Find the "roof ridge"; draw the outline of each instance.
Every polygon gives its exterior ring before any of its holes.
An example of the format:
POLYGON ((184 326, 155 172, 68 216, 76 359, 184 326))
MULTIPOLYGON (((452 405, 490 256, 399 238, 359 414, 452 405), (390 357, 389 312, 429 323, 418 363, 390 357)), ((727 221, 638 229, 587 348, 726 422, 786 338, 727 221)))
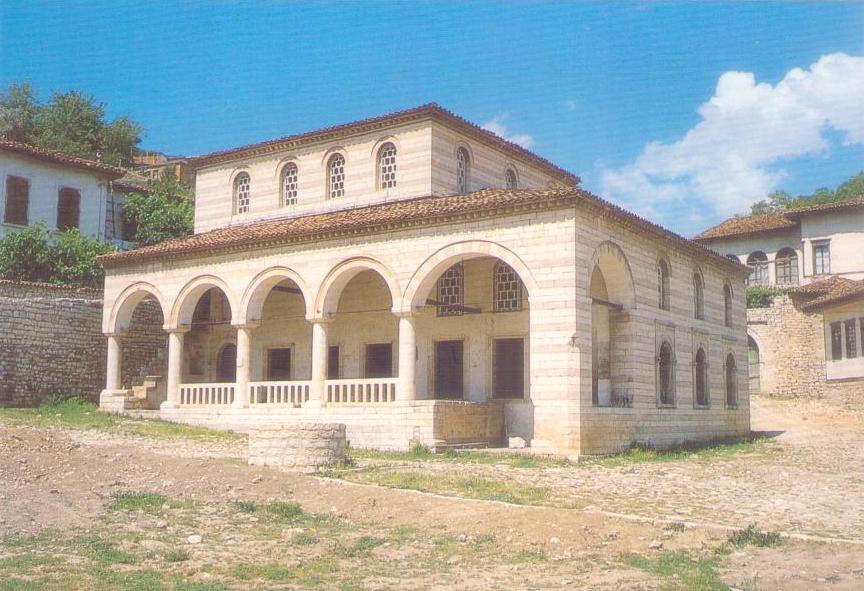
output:
POLYGON ((0 138, 0 149, 28 155, 34 158, 51 161, 56 163, 103 173, 118 178, 126 174, 126 170, 120 167, 68 154, 55 150, 43 148, 24 142, 0 138))

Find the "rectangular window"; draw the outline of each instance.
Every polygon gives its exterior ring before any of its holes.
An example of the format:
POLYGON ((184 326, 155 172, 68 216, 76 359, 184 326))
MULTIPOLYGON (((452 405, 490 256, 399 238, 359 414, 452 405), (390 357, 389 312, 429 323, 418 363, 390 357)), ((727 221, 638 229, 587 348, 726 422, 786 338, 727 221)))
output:
POLYGON ((857 341, 856 320, 852 319, 844 322, 845 328, 846 358, 855 358, 857 355, 857 341))
POLYGON ((814 274, 817 275, 830 273, 830 243, 828 242, 813 243, 814 274))
POLYGON ((58 197, 57 220, 57 229, 61 231, 79 227, 80 217, 80 195, 79 191, 69 188, 62 188, 59 192, 58 197))
POLYGON ((520 338, 494 339, 494 398, 524 398, 524 340, 520 338))
POLYGON ((340 379, 340 349, 338 345, 336 346, 328 346, 327 371, 327 379, 340 379))
POLYGON ((274 348, 268 350, 268 358, 267 379, 271 381, 286 381, 291 379, 291 348, 274 348))
POLYGON ((830 324, 831 344, 831 360, 838 360, 842 359, 842 324, 839 322, 834 322, 830 324))
POLYGON ((367 344, 366 347, 365 365, 367 378, 373 378, 392 377, 393 372, 392 353, 392 343, 383 343, 381 344, 367 344))
POLYGON ((435 370, 434 374, 435 386, 435 399, 462 399, 464 395, 464 368, 463 364, 464 354, 463 341, 457 340, 439 341, 435 343, 435 370))
POLYGON ((29 182, 23 178, 12 176, 7 176, 6 183, 6 197, 4 217, 4 222, 8 224, 23 225, 28 225, 29 201, 29 182))

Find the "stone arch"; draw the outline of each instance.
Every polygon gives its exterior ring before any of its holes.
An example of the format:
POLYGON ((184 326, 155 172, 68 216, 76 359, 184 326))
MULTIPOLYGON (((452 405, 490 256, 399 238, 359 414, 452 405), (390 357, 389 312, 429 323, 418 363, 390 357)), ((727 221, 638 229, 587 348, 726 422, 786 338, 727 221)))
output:
POLYGON ((229 303, 232 323, 237 317, 238 307, 234 293, 225 281, 213 275, 203 275, 193 279, 186 284, 175 299, 169 319, 166 323, 169 329, 191 324, 192 316, 199 298, 207 291, 212 288, 217 288, 224 294, 229 303))
POLYGON ((239 313, 237 317, 237 323, 246 323, 260 321, 265 300, 273 288, 282 281, 291 280, 301 292, 307 316, 314 304, 305 282, 298 273, 289 268, 280 266, 267 269, 258 274, 247 286, 240 304, 239 313))
POLYGON ((124 331, 128 328, 134 312, 139 303, 148 297, 154 298, 158 304, 164 320, 167 320, 165 300, 158 288, 148 282, 137 282, 124 289, 116 299, 110 313, 107 323, 103 328, 103 332, 110 334, 124 331))
POLYGON ((514 269, 528 292, 529 299, 537 291, 537 284, 527 264, 515 253, 502 245, 488 241, 466 241, 451 244, 440 249, 424 261, 412 276, 408 283, 398 311, 407 313, 417 309, 425 304, 426 297, 440 275, 456 262, 469 258, 488 256, 502 260, 514 269))
POLYGON ((402 292, 396 275, 384 264, 374 259, 366 257, 356 257, 340 262, 330 271, 322 282, 315 299, 315 305, 311 308, 307 308, 307 318, 310 320, 329 317, 335 314, 339 303, 339 299, 343 290, 350 280, 363 271, 374 271, 384 280, 390 293, 392 307, 395 312, 402 297, 402 292))
POLYGON ((600 244, 595 250, 591 264, 588 269, 588 280, 586 284, 590 293, 592 281, 595 269, 599 268, 604 280, 608 296, 611 302, 619 304, 625 309, 632 309, 636 307, 636 299, 635 286, 629 262, 622 248, 614 242, 607 241, 600 244))
POLYGON ((401 151, 401 145, 399 140, 396 136, 388 134, 380 137, 376 140, 369 153, 370 158, 377 161, 377 157, 381 149, 385 144, 390 143, 396 147, 398 153, 401 151))

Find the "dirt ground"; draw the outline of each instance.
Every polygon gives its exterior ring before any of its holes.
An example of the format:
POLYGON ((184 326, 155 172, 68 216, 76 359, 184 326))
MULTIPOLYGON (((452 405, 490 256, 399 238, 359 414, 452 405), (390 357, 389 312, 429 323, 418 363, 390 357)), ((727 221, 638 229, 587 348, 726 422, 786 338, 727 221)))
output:
POLYGON ((98 588, 195 590, 282 588, 449 589, 621 589, 864 590, 864 411, 823 401, 782 401, 753 398, 753 429, 772 433, 771 442, 747 452, 713 458, 658 462, 527 467, 430 461, 360 462, 356 479, 351 471, 339 478, 290 474, 244 464, 244 442, 151 438, 0 423, 0 590, 98 588), (368 475, 401 472, 444 478, 461 477, 534 488, 551 493, 528 505, 446 496, 365 484, 368 475), (729 533, 751 524, 786 536, 776 545, 728 545, 729 533), (158 502, 148 497, 139 505, 117 506, 118 492, 158 493, 158 502), (298 502, 304 516, 287 516, 281 504, 298 502))

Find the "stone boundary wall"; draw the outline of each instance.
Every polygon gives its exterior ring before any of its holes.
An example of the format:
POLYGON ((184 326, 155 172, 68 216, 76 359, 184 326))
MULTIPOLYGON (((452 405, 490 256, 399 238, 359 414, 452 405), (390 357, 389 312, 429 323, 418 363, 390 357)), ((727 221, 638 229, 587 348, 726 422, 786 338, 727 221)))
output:
POLYGON ((346 460, 346 428, 345 424, 327 423, 297 422, 295 423, 272 424, 253 427, 249 432, 249 451, 248 464, 253 465, 274 466, 287 470, 308 472, 346 460))
MULTIPOLYGON (((35 283, 0 280, 0 406, 34 406, 53 396, 78 396, 96 402, 105 384, 107 341, 102 332, 102 291, 35 283)), ((136 339, 142 343, 132 348, 123 363, 130 371, 148 361, 148 356, 157 347, 154 335, 147 333, 136 339)), ((145 320, 148 314, 145 307, 140 319, 145 320)))
POLYGON ((125 389, 143 383, 143 379, 148 376, 167 377, 167 357, 168 335, 163 329, 164 321, 161 309, 154 299, 148 298, 140 302, 133 313, 129 328, 121 337, 122 364, 121 371, 121 384, 125 389))

